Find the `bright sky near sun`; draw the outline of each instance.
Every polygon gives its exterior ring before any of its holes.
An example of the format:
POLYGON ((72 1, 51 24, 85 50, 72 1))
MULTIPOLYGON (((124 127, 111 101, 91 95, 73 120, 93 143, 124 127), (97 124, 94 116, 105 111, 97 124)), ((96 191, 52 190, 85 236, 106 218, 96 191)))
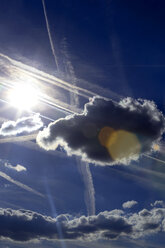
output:
POLYGON ((9 102, 12 106, 18 108, 16 109, 25 110, 32 110, 32 109, 38 102, 38 89, 35 88, 28 83, 27 84, 21 83, 23 84, 16 84, 10 91, 8 95, 9 102))

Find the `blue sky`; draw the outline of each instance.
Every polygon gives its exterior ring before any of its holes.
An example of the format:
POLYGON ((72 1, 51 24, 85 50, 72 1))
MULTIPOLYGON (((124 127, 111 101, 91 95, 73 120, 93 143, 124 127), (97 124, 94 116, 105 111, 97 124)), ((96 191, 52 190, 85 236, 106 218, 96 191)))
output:
POLYGON ((163 31, 165 22, 164 9, 165 5, 163 1, 155 0, 150 1, 104 0, 62 0, 58 1, 44 0, 1 0, 0 15, 0 177, 0 242, 3 247, 48 247, 75 248, 139 247, 156 248, 164 246, 165 218, 165 158, 164 154, 165 146, 163 136, 165 127, 164 112, 165 48, 164 50, 165 36, 163 31), (30 87, 30 94, 26 85, 35 87, 34 97, 30 87), (30 109, 25 109, 25 99, 27 105, 31 104, 30 109), (13 103, 10 98, 14 91, 15 94, 13 103), (48 22, 49 36, 46 24, 46 17, 48 22), (15 89, 21 89, 23 84, 23 90, 15 92, 15 89), (33 100, 37 100, 37 104, 33 106, 33 100), (44 15, 44 4, 47 15, 44 15), (112 149, 119 149, 117 153, 112 149))

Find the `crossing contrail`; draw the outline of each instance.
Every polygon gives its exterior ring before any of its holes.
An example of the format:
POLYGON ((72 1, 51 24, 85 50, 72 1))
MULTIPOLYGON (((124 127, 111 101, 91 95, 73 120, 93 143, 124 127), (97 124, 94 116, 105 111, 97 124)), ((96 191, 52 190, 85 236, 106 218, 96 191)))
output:
POLYGON ((57 70, 58 71, 59 71, 59 67, 57 58, 54 45, 53 42, 52 36, 51 33, 48 19, 47 14, 45 2, 45 0, 42 0, 42 2, 44 13, 46 24, 48 35, 51 48, 54 58, 55 63, 57 70))
MULTIPOLYGON (((101 95, 94 92, 85 88, 80 87, 72 84, 73 83, 66 82, 65 80, 58 78, 55 76, 49 74, 42 71, 29 66, 13 59, 1 53, 0 52, 0 57, 1 57, 6 61, 4 62, 10 63, 10 65, 6 65, 6 69, 7 69, 9 73, 12 72, 12 74, 16 73, 16 76, 18 76, 17 74, 21 73, 24 74, 31 76, 32 78, 36 78, 45 82, 61 88, 71 92, 75 93, 88 99, 91 97, 96 96, 101 96, 101 95)), ((121 96, 112 92, 108 90, 105 91, 109 93, 109 95, 115 95, 115 98, 121 98, 121 96)), ((104 88, 99 88, 99 91, 102 91, 103 89, 104 88)), ((108 98, 104 97, 106 100, 110 99, 112 98, 108 98)))
MULTIPOLYGON (((82 162, 78 159, 76 159, 80 173, 81 173, 84 182, 85 190, 84 197, 88 215, 95 215, 95 193, 92 176, 89 166, 89 164, 85 162, 82 162)), ((72 82, 72 86, 75 87, 76 87, 76 77, 72 63, 66 48, 66 42, 65 44, 64 51, 66 59, 67 59, 67 70, 70 74, 72 82)), ((75 91, 76 92, 70 92, 70 95, 71 105, 78 107, 79 105, 79 100, 77 96, 79 92, 77 88, 75 91)))
POLYGON ((41 74, 35 74, 32 72, 22 70, 24 69, 19 69, 21 72, 21 70, 25 72, 24 73, 29 75, 33 77, 38 79, 43 80, 46 82, 55 86, 57 86, 63 89, 71 92, 76 93, 76 94, 88 99, 88 98, 96 95, 99 95, 91 91, 84 88, 78 87, 80 86, 72 85, 72 84, 65 81, 49 74, 47 74, 41 71, 41 74))
POLYGON ((3 172, 0 171, 0 176, 7 180, 8 181, 27 191, 32 193, 41 197, 45 197, 45 196, 37 191, 22 183, 13 179, 9 176, 3 172))

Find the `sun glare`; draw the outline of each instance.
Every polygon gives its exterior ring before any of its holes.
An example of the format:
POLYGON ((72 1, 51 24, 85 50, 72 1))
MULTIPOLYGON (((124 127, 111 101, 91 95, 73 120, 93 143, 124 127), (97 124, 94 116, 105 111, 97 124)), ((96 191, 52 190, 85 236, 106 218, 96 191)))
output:
POLYGON ((37 90, 33 87, 30 85, 26 84, 24 85, 22 84, 20 85, 21 84, 17 85, 10 91, 9 96, 9 101, 12 106, 17 108, 21 110, 31 110, 37 103, 38 97, 37 90))

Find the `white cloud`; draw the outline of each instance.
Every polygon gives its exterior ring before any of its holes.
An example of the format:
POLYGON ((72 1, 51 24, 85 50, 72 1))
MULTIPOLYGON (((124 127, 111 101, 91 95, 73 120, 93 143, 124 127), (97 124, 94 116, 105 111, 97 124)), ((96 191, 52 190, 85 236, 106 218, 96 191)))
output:
POLYGON ((159 206, 164 207, 165 207, 165 205, 164 201, 160 200, 156 200, 154 203, 151 203, 152 208, 153 207, 159 207, 157 206, 161 207, 159 206))
POLYGON ((102 240, 112 240, 116 239, 120 237, 128 237, 132 239, 136 239, 160 232, 165 232, 165 208, 154 208, 150 210, 144 209, 139 212, 127 214, 120 210, 115 209, 111 211, 107 211, 101 212, 96 215, 75 217, 68 214, 64 214, 60 215, 55 218, 49 216, 45 216, 41 214, 28 210, 20 210, 6 209, 0 208, 0 238, 9 238, 15 241, 27 241, 34 240, 47 239, 58 240, 60 237, 58 231, 58 227, 60 226, 62 231, 63 239, 66 240, 74 240, 93 241, 101 239, 102 240), (5 230, 3 227, 5 222, 5 230))
POLYGON ((165 208, 154 208, 150 210, 151 211, 144 209, 142 210, 138 213, 133 214, 129 217, 128 218, 128 222, 133 225, 133 230, 132 237, 134 238, 138 238, 151 234, 157 233, 160 231, 165 231, 165 229, 163 229, 163 224, 165 220, 165 208))
POLYGON ((129 208, 131 208, 137 204, 138 204, 138 202, 133 200, 125 202, 122 204, 122 206, 124 209, 129 208))
POLYGON ((11 170, 16 170, 17 172, 26 171, 27 169, 23 166, 19 164, 18 164, 15 166, 14 166, 7 162, 4 163, 6 164, 4 164, 6 168, 13 169, 11 170))
POLYGON ((43 123, 40 117, 39 118, 39 114, 35 114, 35 115, 29 117, 25 117, 21 118, 16 121, 7 121, 3 123, 0 129, 0 135, 5 136, 9 136, 16 135, 24 133, 30 133, 40 129, 43 125, 43 123))

